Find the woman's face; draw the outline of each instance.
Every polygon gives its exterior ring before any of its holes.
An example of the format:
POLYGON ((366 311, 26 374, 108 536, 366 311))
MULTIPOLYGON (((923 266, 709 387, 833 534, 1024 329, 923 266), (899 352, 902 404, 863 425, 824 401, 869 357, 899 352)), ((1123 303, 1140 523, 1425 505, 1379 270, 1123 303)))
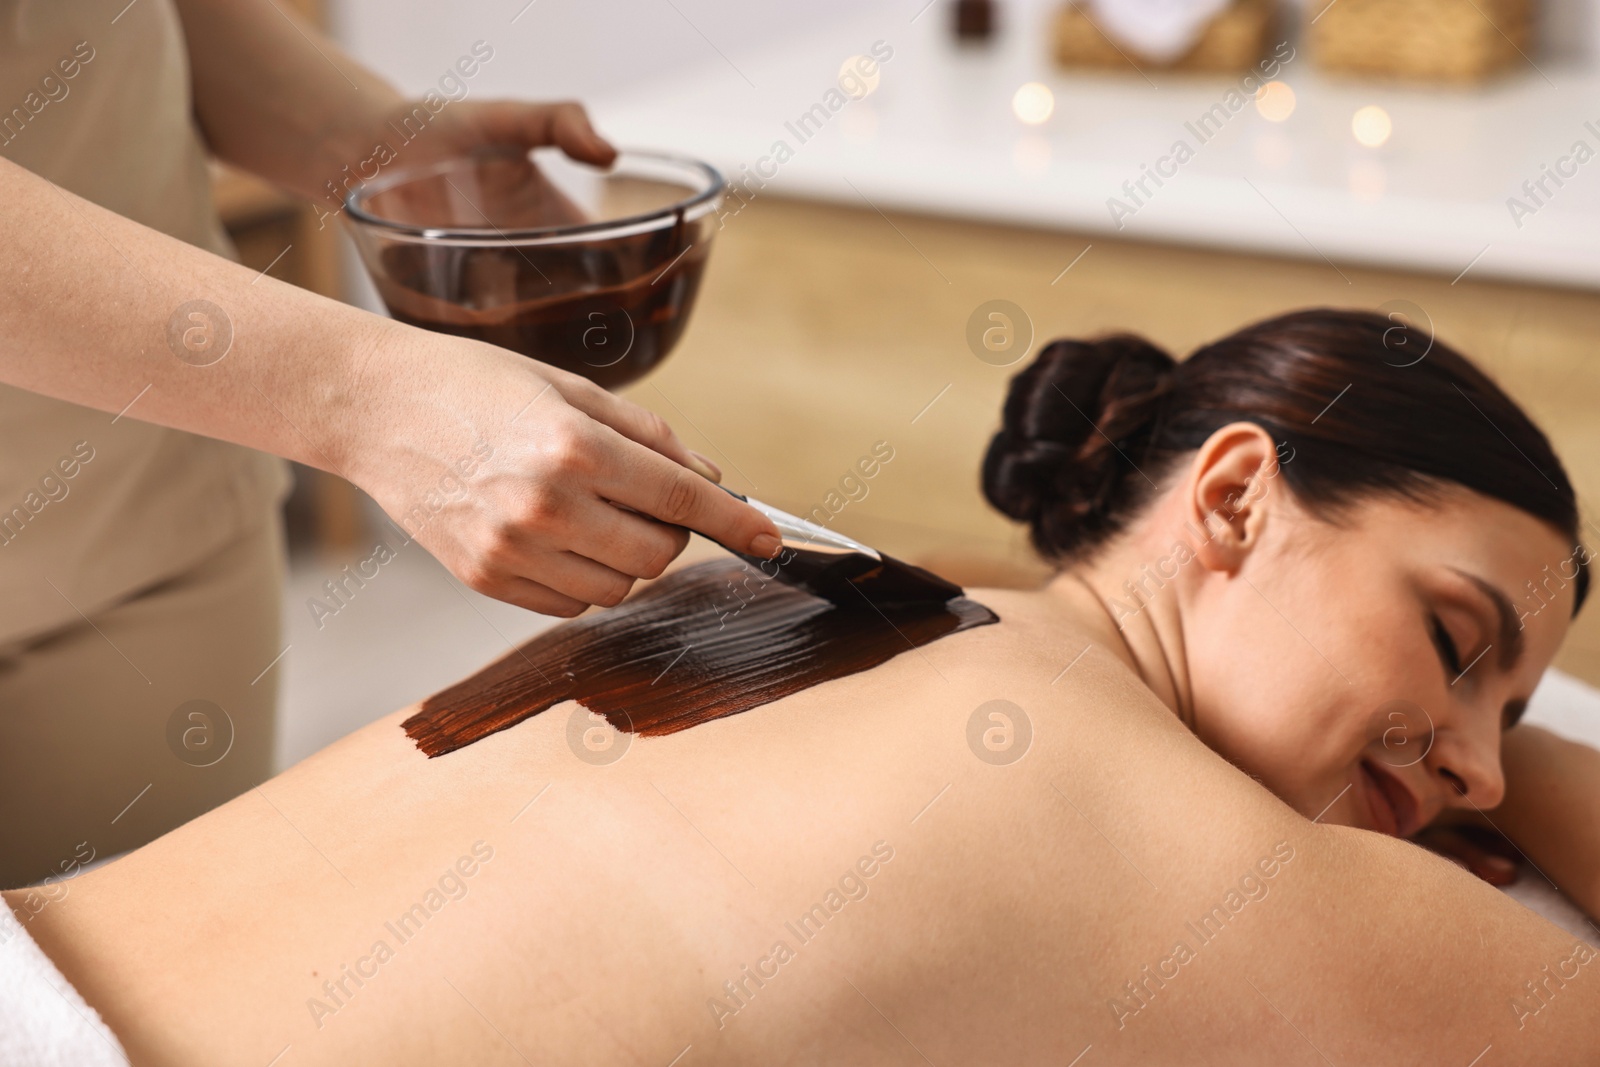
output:
POLYGON ((1516 508, 1463 489, 1449 489, 1427 504, 1386 497, 1369 498, 1331 524, 1308 513, 1280 481, 1258 505, 1266 509, 1259 539, 1232 574, 1211 574, 1192 589, 1182 620, 1197 735, 1305 816, 1407 837, 1450 807, 1492 809, 1503 799, 1500 735, 1513 726, 1568 629, 1574 601, 1574 548, 1548 526, 1516 508))

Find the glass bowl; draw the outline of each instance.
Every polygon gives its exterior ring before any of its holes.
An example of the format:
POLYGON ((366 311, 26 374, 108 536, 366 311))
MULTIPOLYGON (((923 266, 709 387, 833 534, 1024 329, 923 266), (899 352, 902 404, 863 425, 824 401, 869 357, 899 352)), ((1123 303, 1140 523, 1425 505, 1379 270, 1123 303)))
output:
POLYGON ((639 379, 667 357, 684 331, 709 254, 724 185, 720 173, 705 163, 653 152, 623 151, 608 171, 574 162, 554 148, 525 152, 493 153, 389 170, 351 192, 345 205, 357 246, 384 302, 395 319, 415 326, 485 341, 585 376, 609 390, 639 379))

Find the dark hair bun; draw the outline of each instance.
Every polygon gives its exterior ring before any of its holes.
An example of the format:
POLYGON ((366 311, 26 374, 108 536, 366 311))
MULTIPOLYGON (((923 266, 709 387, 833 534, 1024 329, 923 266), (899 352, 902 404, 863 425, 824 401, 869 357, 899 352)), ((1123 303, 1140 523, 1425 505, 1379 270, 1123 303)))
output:
POLYGON ((1575 547, 1574 604, 1582 605, 1589 587, 1589 552, 1578 540, 1581 517, 1571 481, 1545 435, 1497 384, 1430 330, 1420 336, 1402 313, 1321 308, 1292 312, 1249 325, 1197 349, 1180 364, 1146 341, 1130 335, 1049 344, 1010 384, 1001 428, 985 455, 981 482, 988 500, 1005 515, 1029 524, 1033 543, 1047 558, 1064 563, 1079 562, 1120 534, 1158 492, 1152 479, 1165 479, 1219 430, 1235 423, 1252 423, 1275 442, 1281 483, 1312 515, 1333 516, 1342 508, 1377 494, 1422 499, 1446 482, 1501 501, 1543 521, 1575 547))
POLYGON ((989 502, 1008 517, 1028 523, 1034 545, 1046 558, 1062 560, 1081 548, 1101 543, 1123 523, 1135 499, 1149 485, 1134 465, 1141 460, 1171 386, 1176 363, 1170 355, 1140 337, 1123 334, 1092 341, 1061 340, 1050 344, 1011 381, 1003 412, 1003 426, 990 443, 982 468, 982 487, 989 502))

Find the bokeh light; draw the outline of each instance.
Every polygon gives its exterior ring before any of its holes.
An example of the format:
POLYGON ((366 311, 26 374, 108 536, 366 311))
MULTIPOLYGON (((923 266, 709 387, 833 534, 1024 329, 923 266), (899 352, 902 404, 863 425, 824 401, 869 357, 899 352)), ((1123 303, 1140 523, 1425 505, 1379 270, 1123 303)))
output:
POLYGON ((855 55, 846 59, 840 68, 837 80, 841 90, 853 98, 862 99, 874 92, 878 87, 881 75, 881 68, 879 63, 871 57, 863 55, 855 55))
POLYGON ((1020 87, 1013 96, 1012 103, 1013 112, 1020 121, 1029 125, 1040 125, 1047 121, 1053 113, 1055 105, 1053 94, 1047 86, 1038 82, 1030 82, 1020 87))
POLYGON ((1355 112, 1352 121, 1352 131, 1355 138, 1362 145, 1373 148, 1379 147, 1388 141, 1392 132, 1392 124, 1389 114, 1380 106, 1370 105, 1361 108, 1355 112))
POLYGON ((1282 81, 1273 81, 1265 84, 1258 91, 1255 98, 1255 106, 1261 116, 1271 122, 1283 122, 1293 114, 1296 103, 1296 97, 1291 87, 1282 81))

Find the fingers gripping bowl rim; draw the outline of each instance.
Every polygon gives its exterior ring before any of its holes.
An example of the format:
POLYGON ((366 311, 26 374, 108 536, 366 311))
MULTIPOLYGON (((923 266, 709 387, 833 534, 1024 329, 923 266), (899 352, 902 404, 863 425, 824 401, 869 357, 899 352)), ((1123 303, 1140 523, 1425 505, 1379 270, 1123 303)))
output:
MULTIPOLYGON (((345 208, 352 223, 376 229, 393 238, 495 245, 523 245, 616 236, 671 226, 679 208, 688 222, 715 212, 723 199, 724 177, 714 166, 698 160, 652 150, 628 149, 619 152, 613 165, 603 171, 571 160, 554 149, 540 148, 527 153, 516 151, 487 151, 468 156, 437 161, 412 168, 395 168, 359 185, 345 197, 345 208), (556 168, 581 174, 651 180, 684 188, 688 195, 656 207, 578 223, 556 222, 526 226, 497 225, 492 203, 468 203, 480 221, 476 224, 445 222, 426 224, 404 217, 403 201, 392 199, 390 194, 419 182, 460 183, 463 175, 486 164, 530 160, 546 172, 556 168)), ((583 205, 593 214, 596 205, 583 205)))

